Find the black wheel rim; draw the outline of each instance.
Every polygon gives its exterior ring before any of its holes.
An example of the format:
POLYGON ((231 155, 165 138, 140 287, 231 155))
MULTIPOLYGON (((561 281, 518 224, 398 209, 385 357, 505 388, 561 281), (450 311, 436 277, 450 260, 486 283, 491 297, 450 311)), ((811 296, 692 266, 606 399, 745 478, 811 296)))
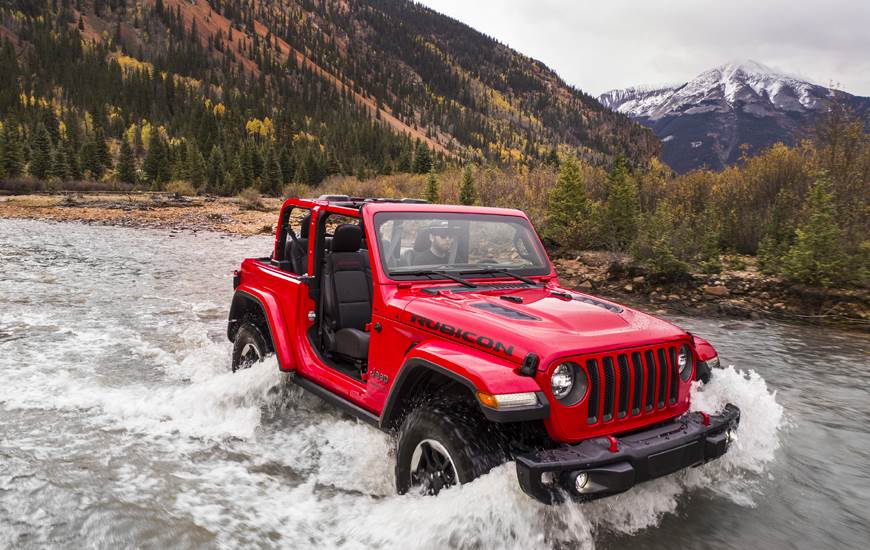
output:
POLYGON ((410 478, 410 486, 419 488, 424 494, 435 495, 445 488, 457 484, 458 478, 453 460, 445 447, 436 440, 426 439, 419 442, 411 457, 410 478))
POLYGON ((248 342, 243 347, 239 357, 238 365, 234 371, 251 367, 255 363, 262 361, 262 353, 254 343, 248 342))

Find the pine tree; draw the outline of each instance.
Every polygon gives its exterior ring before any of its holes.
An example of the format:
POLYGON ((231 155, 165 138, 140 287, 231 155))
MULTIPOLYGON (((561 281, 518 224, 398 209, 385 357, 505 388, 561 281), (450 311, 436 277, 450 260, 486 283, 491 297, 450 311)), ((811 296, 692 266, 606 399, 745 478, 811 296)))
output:
POLYGON ((151 184, 153 189, 159 189, 171 178, 171 168, 166 145, 159 131, 155 129, 151 133, 149 141, 148 151, 143 162, 143 169, 151 184))
POLYGON ((423 142, 418 142, 414 159, 413 168, 413 173, 422 174, 428 173, 432 169, 433 165, 431 154, 428 147, 423 142))
POLYGON ((69 178, 72 180, 80 180, 82 176, 79 160, 74 147, 71 141, 68 140, 62 145, 69 169, 69 178))
POLYGON ((119 153, 119 158, 117 164, 117 173, 119 181, 126 183, 135 185, 137 180, 135 159, 132 148, 129 142, 126 138, 122 138, 119 153))
POLYGON ((103 166, 100 161, 96 142, 92 137, 88 137, 82 145, 79 152, 80 166, 85 175, 95 179, 100 179, 103 174, 103 166))
MULTIPOLYGON (((192 186, 197 189, 203 186, 206 182, 207 174, 206 161, 196 143, 192 141, 188 144, 186 156, 188 178, 192 186)), ((218 192, 217 188, 210 188, 208 192, 218 192)))
POLYGON ((410 145, 407 145, 402 148, 396 164, 396 171, 401 172, 411 172, 411 149, 410 145))
POLYGON ((568 156, 562 162, 556 184, 551 190, 548 214, 546 220, 545 238, 565 247, 578 249, 590 245, 592 229, 591 225, 590 202, 585 189, 579 164, 576 158, 568 156))
POLYGON ((40 123, 36 130, 31 148, 32 153, 29 168, 30 175, 38 179, 46 179, 51 166, 51 142, 49 134, 44 125, 40 123))
MULTIPOLYGON (((211 150, 206 169, 206 175, 208 183, 208 188, 209 192, 217 193, 224 192, 226 187, 225 174, 225 165, 223 151, 215 144, 211 150)), ((240 182, 234 182, 237 187, 240 182)))
POLYGON ((240 154, 236 154, 232 159, 230 169, 229 178, 225 185, 227 194, 236 194, 249 185, 244 176, 243 163, 240 154))
POLYGON ((849 279, 848 266, 848 258, 844 250, 843 231, 839 226, 835 204, 830 182, 826 176, 815 183, 808 193, 803 210, 802 222, 795 231, 795 242, 785 255, 783 263, 784 274, 791 279, 808 284, 827 287, 837 283, 845 282, 849 279))
POLYGON ((0 181, 6 178, 6 174, 5 165, 3 161, 5 154, 5 138, 2 126, 2 121, 0 121, 0 181))
POLYGON ((66 181, 70 179, 71 172, 65 151, 62 147, 57 147, 52 154, 52 160, 51 167, 48 174, 51 177, 62 181, 66 181))
POLYGON ((112 159, 109 151, 104 132, 100 128, 95 132, 94 141, 96 158, 100 165, 100 172, 101 174, 106 172, 112 170, 112 159))
POLYGON ((624 155, 620 153, 616 157, 614 164, 608 178, 608 193, 604 208, 603 217, 605 221, 600 229, 609 247, 613 250, 626 251, 637 235, 639 210, 639 202, 637 184, 635 180, 629 172, 624 155))
POLYGON ((459 190, 459 202, 463 205, 474 205, 477 200, 477 196, 474 179, 471 166, 469 164, 464 170, 459 190))
POLYGON ((426 186, 425 197, 428 202, 434 204, 440 202, 439 191, 439 184, 436 173, 433 168, 429 173, 426 186))
POLYGON ((283 183, 283 179, 280 164, 271 146, 269 147, 264 158, 264 166, 263 175, 261 179, 261 192, 266 195, 277 196, 280 194, 283 183))

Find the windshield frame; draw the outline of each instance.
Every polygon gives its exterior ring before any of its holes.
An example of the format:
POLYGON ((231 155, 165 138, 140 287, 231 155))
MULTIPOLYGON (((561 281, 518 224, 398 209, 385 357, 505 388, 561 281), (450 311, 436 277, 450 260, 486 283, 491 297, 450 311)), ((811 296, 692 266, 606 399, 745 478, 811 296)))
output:
POLYGON ((378 261, 384 277, 392 281, 403 282, 407 281, 434 282, 451 281, 434 273, 425 275, 414 274, 418 271, 441 271, 460 276, 465 272, 470 272, 469 278, 485 279, 494 278, 511 278, 507 274, 473 273, 479 270, 492 269, 511 272, 525 277, 548 276, 552 274, 552 267, 545 249, 532 225, 526 217, 519 215, 487 213, 416 211, 381 211, 375 213, 372 220, 372 235, 377 241, 378 261), (391 220, 428 220, 426 219, 468 221, 501 221, 523 227, 528 231, 529 244, 542 263, 540 267, 519 268, 503 267, 505 264, 475 264, 461 263, 454 269, 447 265, 436 266, 415 266, 419 268, 411 270, 414 266, 401 266, 411 271, 407 273, 394 271, 397 266, 388 266, 386 260, 387 250, 383 249, 380 233, 382 225, 391 220))

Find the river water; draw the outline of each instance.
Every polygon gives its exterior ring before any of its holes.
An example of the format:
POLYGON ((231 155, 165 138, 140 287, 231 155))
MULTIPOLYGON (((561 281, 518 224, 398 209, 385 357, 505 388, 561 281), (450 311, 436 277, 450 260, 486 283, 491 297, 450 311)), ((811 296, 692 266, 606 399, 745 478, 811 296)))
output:
POLYGON ((543 506, 527 498, 518 487, 511 463, 470 484, 434 497, 394 494, 392 442, 387 435, 347 417, 286 383, 273 360, 234 375, 228 372, 230 346, 224 335, 232 272, 243 257, 268 254, 271 239, 0 219, 0 548, 226 548, 230 547, 335 548, 664 548, 866 548, 870 537, 870 394, 866 382, 870 337, 778 323, 679 318, 674 321, 715 343, 727 368, 694 396, 695 405, 711 410, 731 400, 744 412, 735 446, 721 461, 644 484, 625 494, 584 505, 543 506))

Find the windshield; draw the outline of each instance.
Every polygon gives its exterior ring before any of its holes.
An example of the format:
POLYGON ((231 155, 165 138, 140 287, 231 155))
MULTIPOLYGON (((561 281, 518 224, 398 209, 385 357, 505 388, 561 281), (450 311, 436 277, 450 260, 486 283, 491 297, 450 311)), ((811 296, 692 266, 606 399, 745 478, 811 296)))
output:
POLYGON ((409 277, 422 275, 429 270, 458 274, 469 272, 506 270, 524 275, 543 275, 549 273, 549 266, 539 241, 527 220, 517 216, 483 214, 380 212, 374 218, 382 265, 390 275, 409 277))

